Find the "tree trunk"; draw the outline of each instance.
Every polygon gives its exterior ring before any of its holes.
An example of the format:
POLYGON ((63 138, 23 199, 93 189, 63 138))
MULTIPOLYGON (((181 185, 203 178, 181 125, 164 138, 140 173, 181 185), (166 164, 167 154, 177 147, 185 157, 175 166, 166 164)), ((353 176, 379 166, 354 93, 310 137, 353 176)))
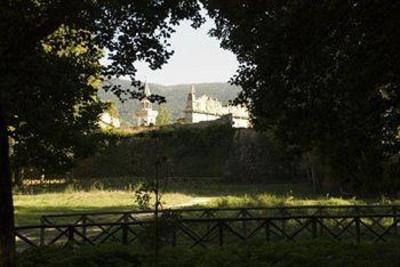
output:
POLYGON ((11 267, 15 266, 15 247, 14 224, 14 210, 12 196, 12 185, 9 158, 9 145, 7 125, 6 124, 2 107, 0 103, 0 267, 11 267))
POLYGON ((318 188, 319 188, 318 183, 317 177, 315 171, 314 167, 315 166, 311 165, 311 176, 313 187, 313 194, 315 195, 320 192, 319 191, 318 188))
POLYGON ((14 165, 13 180, 12 178, 13 183, 13 187, 23 188, 23 184, 25 173, 25 169, 21 167, 22 168, 16 168, 14 165))

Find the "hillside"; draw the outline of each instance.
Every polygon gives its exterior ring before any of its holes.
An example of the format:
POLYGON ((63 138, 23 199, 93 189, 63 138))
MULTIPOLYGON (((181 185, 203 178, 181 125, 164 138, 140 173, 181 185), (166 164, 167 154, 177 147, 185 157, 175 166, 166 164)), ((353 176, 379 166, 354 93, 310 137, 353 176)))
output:
MULTIPOLYGON (((157 94, 165 97, 167 102, 164 104, 171 112, 173 120, 175 120, 183 116, 183 109, 185 108, 187 96, 190 90, 192 84, 182 84, 166 86, 158 84, 149 83, 152 94, 157 94)), ((225 104, 234 99, 240 90, 238 86, 233 86, 227 83, 197 83, 199 84, 194 84, 196 88, 196 94, 199 96, 205 94, 209 96, 214 97, 221 101, 225 104)), ((111 93, 100 90, 99 93, 99 97, 104 101, 111 101, 116 105, 123 121, 129 124, 133 124, 135 120, 134 115, 137 109, 138 102, 137 100, 129 101, 122 103, 118 100, 118 98, 111 93)), ((129 81, 118 79, 109 80, 111 83, 121 85, 124 89, 131 86, 129 81)), ((155 105, 155 109, 157 109, 159 105, 155 105)))

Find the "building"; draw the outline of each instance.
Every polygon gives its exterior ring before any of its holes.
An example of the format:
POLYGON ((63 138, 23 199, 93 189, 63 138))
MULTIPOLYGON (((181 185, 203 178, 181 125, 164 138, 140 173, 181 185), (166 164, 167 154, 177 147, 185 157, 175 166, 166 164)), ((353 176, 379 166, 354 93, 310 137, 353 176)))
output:
POLYGON ((189 123, 196 123, 204 121, 211 121, 219 119, 223 116, 230 115, 232 127, 237 128, 247 128, 251 127, 249 118, 249 114, 247 108, 242 106, 236 106, 228 105, 224 106, 221 102, 214 98, 204 95, 200 97, 196 97, 195 87, 193 85, 188 95, 185 111, 185 121, 189 123))
POLYGON ((109 112, 105 112, 101 114, 99 120, 99 126, 103 129, 121 128, 121 122, 119 118, 112 116, 109 112))
POLYGON ((139 107, 137 113, 136 111, 137 126, 146 126, 155 125, 156 123, 156 119, 158 115, 158 111, 152 109, 152 104, 148 98, 151 94, 149 85, 148 85, 146 81, 144 91, 145 96, 140 102, 139 107))

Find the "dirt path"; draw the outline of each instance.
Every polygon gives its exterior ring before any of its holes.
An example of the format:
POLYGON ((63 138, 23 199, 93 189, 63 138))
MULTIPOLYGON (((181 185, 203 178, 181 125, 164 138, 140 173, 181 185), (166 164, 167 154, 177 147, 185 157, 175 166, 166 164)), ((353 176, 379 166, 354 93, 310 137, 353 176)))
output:
POLYGON ((175 209, 180 208, 184 208, 191 207, 199 205, 205 205, 215 199, 215 197, 194 197, 188 202, 172 205, 166 207, 168 208, 175 209))

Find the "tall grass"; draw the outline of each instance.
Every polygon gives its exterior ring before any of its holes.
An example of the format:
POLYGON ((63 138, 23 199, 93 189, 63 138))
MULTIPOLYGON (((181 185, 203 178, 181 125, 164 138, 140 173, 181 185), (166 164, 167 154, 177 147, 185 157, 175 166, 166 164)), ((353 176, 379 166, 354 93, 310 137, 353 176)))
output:
POLYGON ((288 206, 318 205, 355 205, 366 204, 366 200, 360 200, 355 198, 347 199, 335 197, 327 197, 305 198, 301 198, 290 195, 277 195, 262 193, 264 194, 260 194, 250 195, 246 194, 239 196, 230 196, 220 197, 214 200, 207 205, 213 207, 255 207, 288 206))

